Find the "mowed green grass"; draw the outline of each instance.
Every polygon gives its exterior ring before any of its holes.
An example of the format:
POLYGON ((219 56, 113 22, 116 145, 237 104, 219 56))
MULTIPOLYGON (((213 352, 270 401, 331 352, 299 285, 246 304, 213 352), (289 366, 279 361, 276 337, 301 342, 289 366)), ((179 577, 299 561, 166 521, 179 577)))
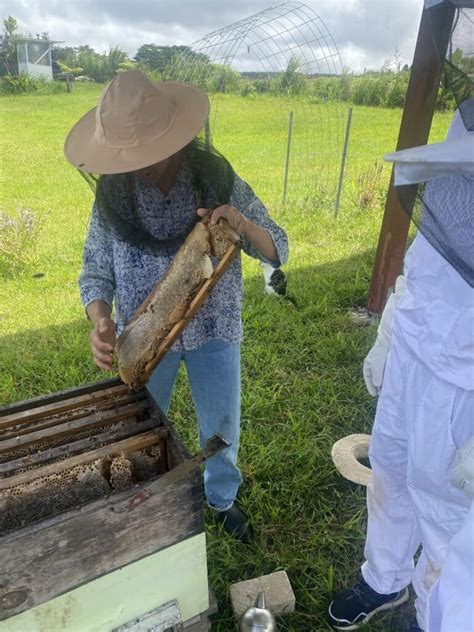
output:
MULTIPOLYGON (((220 604, 212 629, 223 632, 233 629, 228 589, 231 583, 285 568, 296 593, 296 613, 280 618, 280 629, 300 632, 326 630, 325 612, 332 593, 354 580, 363 557, 365 521, 364 490, 343 480, 333 469, 329 452, 334 441, 352 432, 370 432, 376 402, 366 393, 361 374, 362 361, 373 340, 376 328, 355 325, 350 312, 365 305, 390 168, 384 167, 380 181, 373 183, 367 173, 378 160, 395 147, 401 111, 355 107, 344 190, 339 216, 335 221, 327 199, 324 204, 303 190, 292 191, 287 206, 280 205, 289 103, 224 95, 219 99, 217 144, 269 206, 276 220, 286 227, 290 242, 290 259, 285 269, 296 305, 264 295, 257 261, 244 259, 245 299, 243 315, 246 333, 242 351, 243 395, 240 463, 245 481, 240 497, 251 517, 256 536, 250 547, 234 542, 208 520, 209 580, 220 604), (373 185, 376 192, 373 208, 359 208, 360 194, 373 185)), ((76 86, 72 95, 4 97, 0 101, 1 204, 9 213, 20 207, 30 208, 42 218, 37 263, 16 278, 0 279, 0 402, 7 403, 104 378, 92 364, 88 344, 89 327, 79 300, 77 282, 92 196, 83 180, 64 160, 62 150, 65 135, 77 118, 98 101, 98 86, 76 86)), ((197 449, 197 428, 184 373, 179 378, 170 414, 191 449, 197 449)), ((370 629, 404 631, 412 612, 408 607, 400 614, 380 620, 370 629)), ((450 118, 449 114, 436 116, 431 140, 442 140, 450 118)), ((325 120, 336 110, 326 103, 325 120)), ((293 163, 304 169, 304 161, 293 163)))

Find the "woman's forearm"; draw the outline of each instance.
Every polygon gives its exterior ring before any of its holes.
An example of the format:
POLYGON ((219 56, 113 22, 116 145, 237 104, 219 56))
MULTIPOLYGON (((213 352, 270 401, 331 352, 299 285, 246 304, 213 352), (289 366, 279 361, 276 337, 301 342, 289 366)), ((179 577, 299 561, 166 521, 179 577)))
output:
POLYGON ((233 230, 237 232, 239 236, 246 238, 252 245, 257 250, 265 257, 277 265, 280 264, 278 253, 275 247, 273 240, 269 231, 254 223, 249 219, 240 211, 234 207, 229 205, 222 205, 210 212, 208 209, 202 208, 197 209, 198 216, 205 217, 210 214, 211 220, 211 224, 215 224, 222 217, 228 221, 233 230))
POLYGON ((103 300, 95 300, 88 304, 86 308, 86 312, 89 318, 93 324, 95 326, 102 317, 110 318, 112 311, 111 307, 103 300))
POLYGON ((246 238, 259 252, 271 261, 278 265, 279 262, 279 257, 272 238, 268 230, 264 229, 247 219, 242 232, 242 236, 246 238))

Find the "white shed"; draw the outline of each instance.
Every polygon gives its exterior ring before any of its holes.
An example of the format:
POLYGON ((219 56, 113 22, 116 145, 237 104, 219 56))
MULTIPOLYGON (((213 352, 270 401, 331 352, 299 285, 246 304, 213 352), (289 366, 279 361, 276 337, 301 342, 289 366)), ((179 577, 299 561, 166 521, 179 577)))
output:
POLYGON ((33 78, 41 77, 49 81, 53 80, 51 52, 53 45, 60 42, 47 39, 31 38, 24 37, 17 40, 17 50, 18 70, 19 74, 24 73, 33 78))

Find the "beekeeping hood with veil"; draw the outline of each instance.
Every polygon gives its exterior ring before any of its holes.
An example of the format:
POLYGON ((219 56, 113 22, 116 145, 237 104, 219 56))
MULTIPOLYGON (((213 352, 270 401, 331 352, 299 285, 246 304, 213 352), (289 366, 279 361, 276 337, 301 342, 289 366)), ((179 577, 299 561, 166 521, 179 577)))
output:
MULTIPOLYGON (((388 155, 384 158, 395 163, 395 185, 403 208, 408 212, 423 236, 456 270, 470 286, 474 287, 474 237, 473 230, 474 206, 474 3, 461 0, 456 0, 456 14, 444 64, 443 77, 446 92, 455 102, 457 110, 444 142, 404 150, 388 155)), ((436 12, 443 2, 434 0, 426 0, 426 11, 432 20, 435 49, 439 51, 441 47, 437 30, 436 12)))
MULTIPOLYGON (((407 149, 387 155, 385 159, 395 164, 394 181, 402 206, 420 229, 405 258, 406 289, 400 293, 394 315, 390 316, 390 345, 398 350, 392 354, 390 369, 385 366, 383 399, 379 400, 378 419, 383 419, 382 426, 400 418, 401 410, 407 410, 405 378, 415 357, 436 376, 447 383, 466 390, 473 390, 474 326, 473 253, 474 185, 474 106, 472 76, 474 69, 472 11, 457 11, 448 49, 448 58, 444 63, 444 79, 457 107, 445 142, 407 149), (400 393, 405 396, 401 404, 400 393)), ((370 437, 366 435, 349 435, 333 445, 332 456, 336 468, 349 480, 370 486, 370 471, 359 462, 360 457, 367 454, 370 437)), ((447 405, 446 388, 437 390, 438 401, 425 401, 416 388, 411 388, 411 397, 415 393, 413 407, 420 422, 420 414, 429 415, 447 405)), ((425 0, 425 9, 436 27, 436 14, 445 0, 425 0)), ((450 448, 441 434, 434 437, 428 449, 440 448, 443 453, 450 448)), ((439 489, 430 490, 428 476, 425 481, 427 505, 435 499, 439 489)), ((374 450, 384 451, 380 432, 374 450)), ((435 47, 441 48, 434 28, 435 47)), ((415 430, 424 426, 415 423, 415 430)), ((423 452, 417 450, 415 458, 423 452)))

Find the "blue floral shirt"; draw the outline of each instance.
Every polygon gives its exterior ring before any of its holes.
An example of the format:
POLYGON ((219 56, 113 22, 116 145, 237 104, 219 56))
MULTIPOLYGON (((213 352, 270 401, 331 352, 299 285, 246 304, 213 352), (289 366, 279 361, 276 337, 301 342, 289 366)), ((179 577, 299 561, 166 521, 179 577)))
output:
MULTIPOLYGON (((98 298, 115 307, 115 319, 119 333, 169 267, 179 246, 160 248, 159 255, 139 248, 119 239, 99 221, 94 205, 83 254, 83 265, 79 280, 82 301, 85 307, 98 298)), ((204 304, 173 346, 173 350, 192 350, 214 339, 222 339, 230 343, 239 343, 242 339, 241 307, 243 294, 241 262, 240 254, 233 261, 204 304)), ((166 196, 157 186, 145 184, 135 177, 136 211, 144 227, 155 237, 162 239, 170 239, 187 231, 195 219, 197 204, 196 190, 190 168, 184 162, 173 187, 166 196)), ((270 217, 265 207, 247 184, 237 176, 229 204, 240 210, 249 220, 269 231, 278 254, 279 262, 271 262, 258 252, 247 240, 243 240, 243 249, 248 255, 275 265, 286 263, 288 256, 288 246, 286 234, 270 217)))

